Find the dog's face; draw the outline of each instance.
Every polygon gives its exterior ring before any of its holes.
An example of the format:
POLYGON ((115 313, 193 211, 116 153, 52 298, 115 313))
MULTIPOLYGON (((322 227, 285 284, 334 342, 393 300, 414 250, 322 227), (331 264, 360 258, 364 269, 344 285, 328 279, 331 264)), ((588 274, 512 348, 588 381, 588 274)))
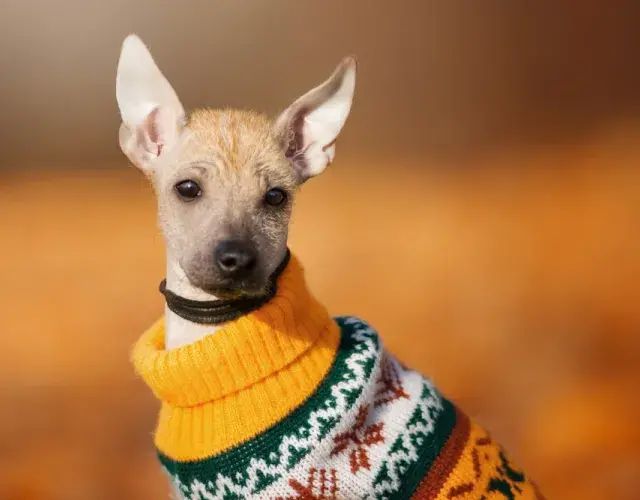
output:
POLYGON ((168 244, 168 253, 193 285, 220 297, 240 293, 260 292, 285 253, 289 220, 294 195, 300 181, 294 170, 290 166, 272 129, 272 123, 262 116, 247 112, 200 110, 191 115, 177 147, 165 166, 156 170, 152 177, 159 203, 160 223, 168 244))
POLYGON ((160 224, 167 242, 169 269, 188 286, 219 297, 261 293, 268 283, 268 278, 285 256, 289 221, 296 189, 307 179, 322 172, 334 157, 336 139, 349 113, 355 85, 355 61, 351 58, 344 59, 329 79, 297 100, 275 120, 253 112, 234 110, 197 110, 187 116, 175 92, 155 64, 150 54, 138 37, 130 36, 124 42, 119 64, 116 88, 118 102, 123 122, 120 129, 120 145, 125 153, 151 180, 158 199, 160 224))

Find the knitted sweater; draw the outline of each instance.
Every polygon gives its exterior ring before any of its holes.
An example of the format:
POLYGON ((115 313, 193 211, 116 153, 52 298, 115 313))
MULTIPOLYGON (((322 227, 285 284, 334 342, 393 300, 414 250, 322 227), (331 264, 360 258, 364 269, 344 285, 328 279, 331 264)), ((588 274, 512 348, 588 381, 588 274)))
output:
POLYGON ((400 364, 385 350, 376 331, 366 323, 353 317, 331 318, 324 307, 308 292, 299 262, 293 257, 278 281, 277 295, 259 310, 227 324, 217 332, 194 343, 172 350, 164 350, 164 324, 161 319, 142 336, 132 351, 135 369, 162 402, 155 434, 155 443, 161 464, 169 475, 178 499, 257 499, 271 500, 354 499, 537 499, 542 498, 533 484, 515 467, 488 434, 439 393, 430 380, 400 364))

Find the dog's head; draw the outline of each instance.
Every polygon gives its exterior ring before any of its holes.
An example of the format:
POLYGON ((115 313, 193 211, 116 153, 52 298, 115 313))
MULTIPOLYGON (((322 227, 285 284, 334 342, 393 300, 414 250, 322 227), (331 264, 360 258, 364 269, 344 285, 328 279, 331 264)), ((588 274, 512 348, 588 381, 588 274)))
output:
POLYGON ((143 171, 152 182, 158 199, 160 225, 166 238, 169 268, 193 287, 219 297, 260 293, 285 254, 289 221, 295 192, 302 183, 323 171, 332 162, 335 152, 335 141, 349 114, 355 87, 356 61, 346 57, 327 80, 298 99, 274 120, 252 111, 202 109, 186 114, 175 92, 155 63, 147 48, 137 36, 131 35, 124 41, 117 71, 116 94, 122 120, 119 136, 120 146, 131 162, 143 171))

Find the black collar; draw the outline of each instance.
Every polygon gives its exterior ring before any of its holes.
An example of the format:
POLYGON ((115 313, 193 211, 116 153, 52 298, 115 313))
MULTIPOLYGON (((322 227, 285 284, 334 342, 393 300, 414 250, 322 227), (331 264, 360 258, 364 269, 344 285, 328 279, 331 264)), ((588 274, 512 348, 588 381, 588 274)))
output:
POLYGON ((235 320, 258 309, 269 301, 275 296, 277 289, 277 280, 286 267, 290 259, 290 253, 288 248, 285 257, 278 267, 270 277, 268 290, 264 295, 223 300, 200 301, 184 298, 172 292, 166 288, 166 279, 160 283, 160 292, 164 295, 168 308, 177 315, 189 321, 201 324, 219 324, 235 320))

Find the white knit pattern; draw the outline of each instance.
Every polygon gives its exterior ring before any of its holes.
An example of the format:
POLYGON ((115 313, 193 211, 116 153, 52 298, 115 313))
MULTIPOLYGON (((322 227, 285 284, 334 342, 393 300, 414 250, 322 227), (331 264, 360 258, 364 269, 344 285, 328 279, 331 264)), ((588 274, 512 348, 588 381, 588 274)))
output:
POLYGON ((292 500, 296 498, 315 498, 328 500, 370 498, 387 498, 401 487, 400 475, 411 464, 418 460, 416 448, 434 429, 434 420, 442 409, 442 402, 431 382, 416 372, 403 369, 393 357, 384 351, 374 330, 365 323, 355 318, 345 318, 344 322, 354 327, 354 337, 362 347, 350 354, 346 362, 355 376, 333 386, 331 392, 336 404, 316 411, 311 416, 308 431, 298 431, 284 437, 279 447, 279 460, 275 463, 253 458, 248 469, 248 481, 218 473, 217 477, 197 479, 188 485, 181 484, 177 477, 171 477, 178 500, 215 500, 233 497, 266 500, 292 500), (292 449, 312 451, 292 467, 288 466, 292 449), (338 424, 322 437, 320 420, 338 419, 338 424), (348 402, 343 394, 356 388, 363 390, 355 402, 348 402), (259 476, 269 476, 275 479, 270 485, 257 491, 259 476), (384 481, 375 482, 383 463, 388 470, 384 481), (421 409, 423 419, 408 426, 411 416, 421 409), (364 364, 371 361, 375 364, 369 376, 365 376, 364 364), (390 447, 402 443, 401 450, 390 454, 390 447))
MULTIPOLYGON (((340 424, 315 447, 313 454, 303 460, 283 478, 269 487, 263 493, 250 498, 261 499, 297 497, 290 484, 292 479, 303 485, 308 486, 309 470, 335 469, 339 481, 335 499, 359 499, 375 493, 377 499, 400 489, 401 483, 396 473, 392 482, 373 487, 373 482, 381 465, 389 456, 389 449, 396 439, 401 435, 404 446, 408 451, 394 455, 390 469, 396 471, 395 463, 411 463, 417 460, 417 454, 410 438, 412 432, 421 431, 427 434, 433 432, 434 422, 427 407, 442 409, 438 396, 421 399, 425 380, 417 372, 403 371, 398 362, 385 352, 385 362, 391 364, 402 377, 402 387, 409 397, 399 399, 390 404, 374 407, 375 394, 380 387, 380 383, 371 383, 353 408, 344 417, 340 424), (355 446, 353 442, 346 451, 331 457, 336 438, 353 428, 359 411, 364 404, 371 408, 364 425, 365 430, 376 424, 382 424, 381 434, 384 440, 365 447, 369 468, 360 467, 356 473, 351 472, 350 453, 355 446), (407 422, 418 405, 423 405, 428 419, 426 425, 420 424, 407 428, 407 422)), ((314 484, 313 494, 321 497, 321 484, 314 484)), ((377 380, 380 375, 379 369, 372 380, 377 380)))

